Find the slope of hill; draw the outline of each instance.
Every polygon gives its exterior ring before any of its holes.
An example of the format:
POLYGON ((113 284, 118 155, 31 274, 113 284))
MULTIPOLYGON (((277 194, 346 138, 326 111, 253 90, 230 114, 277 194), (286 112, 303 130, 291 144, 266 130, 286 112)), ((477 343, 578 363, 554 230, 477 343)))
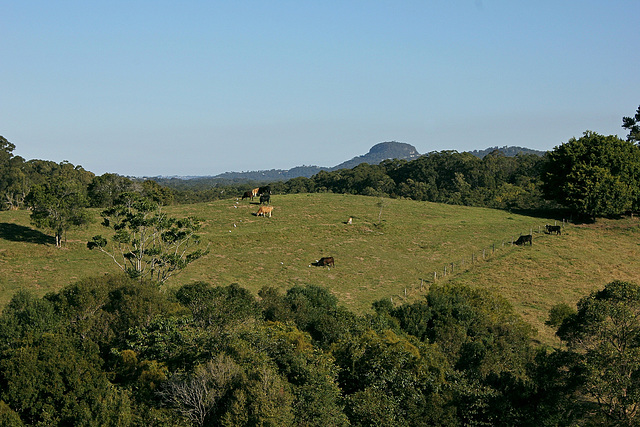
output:
MULTIPOLYGON (((287 289, 297 284, 317 284, 328 288, 338 297, 341 303, 358 312, 369 311, 372 301, 390 297, 396 302, 421 298, 437 273, 436 283, 463 283, 496 289, 510 301, 528 321, 541 331, 541 341, 553 341, 552 331, 544 325, 550 307, 560 302, 574 304, 581 297, 613 280, 636 280, 640 275, 640 258, 637 237, 640 227, 638 220, 600 221, 593 226, 568 226, 560 237, 536 232, 552 220, 511 214, 505 211, 402 200, 335 194, 298 194, 273 197, 273 218, 256 217, 257 204, 229 199, 203 204, 165 207, 167 214, 178 216, 194 215, 204 219, 202 238, 210 245, 211 253, 168 282, 169 288, 193 281, 203 281, 217 285, 239 284, 255 293, 264 286, 287 289), (511 239, 534 230, 533 246, 517 247, 510 244, 511 239), (326 255, 335 257, 335 268, 311 267, 312 262, 326 255), (352 216, 353 224, 344 224, 352 216), (445 267, 449 274, 442 279, 445 267)), ((42 296, 84 277, 118 272, 114 263, 102 254, 88 251, 85 244, 91 237, 105 232, 97 221, 85 229, 68 232, 66 249, 56 250, 47 235, 31 228, 27 211, 0 211, 0 307, 7 303, 16 290, 25 289, 42 296)))

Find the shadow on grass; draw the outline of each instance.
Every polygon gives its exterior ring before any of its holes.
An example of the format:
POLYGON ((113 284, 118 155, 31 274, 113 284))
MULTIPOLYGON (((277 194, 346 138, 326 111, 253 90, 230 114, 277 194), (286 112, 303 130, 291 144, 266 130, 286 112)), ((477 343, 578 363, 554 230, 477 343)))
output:
POLYGON ((41 244, 55 244, 55 240, 53 236, 50 236, 31 228, 15 224, 7 223, 0 223, 0 238, 16 242, 23 242, 41 244))

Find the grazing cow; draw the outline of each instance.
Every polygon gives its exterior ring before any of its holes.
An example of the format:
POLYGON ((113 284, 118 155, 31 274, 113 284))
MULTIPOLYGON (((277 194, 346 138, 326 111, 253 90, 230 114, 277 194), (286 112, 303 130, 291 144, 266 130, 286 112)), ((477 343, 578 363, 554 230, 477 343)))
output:
POLYGON ((271 195, 271 189, 269 185, 266 186, 260 187, 259 187, 258 191, 258 195, 271 195))
POLYGON ((347 222, 347 224, 351 225, 353 220, 352 216, 351 218, 350 216, 347 222))
POLYGON ((260 196, 260 203, 262 204, 267 203, 265 204, 270 204, 270 195, 268 194, 264 194, 260 196))
POLYGON ((261 206, 256 214, 256 216, 267 216, 267 214, 270 218, 272 213, 273 207, 271 206, 261 206))
POLYGON ((334 260, 334 258, 332 257, 322 257, 321 259, 317 261, 314 265, 319 266, 330 266, 335 267, 334 260))
POLYGON ((561 233, 561 226, 557 225, 552 226, 550 225, 545 225, 546 230, 548 234, 557 233, 555 234, 560 235, 561 233))
POLYGON ((527 241, 531 246, 532 244, 532 235, 522 235, 516 240, 515 244, 518 245, 526 245, 527 241))
POLYGON ((243 199, 248 198, 252 200, 253 200, 253 195, 252 191, 246 191, 243 195, 241 200, 245 200, 243 199))

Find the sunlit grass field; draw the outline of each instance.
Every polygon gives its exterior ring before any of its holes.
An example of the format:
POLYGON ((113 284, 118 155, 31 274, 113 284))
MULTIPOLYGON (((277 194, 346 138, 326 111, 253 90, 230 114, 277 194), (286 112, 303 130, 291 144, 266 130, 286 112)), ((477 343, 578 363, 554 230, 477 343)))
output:
MULTIPOLYGON (((553 343, 553 331, 544 325, 550 307, 561 302, 575 304, 579 298, 613 280, 637 281, 640 276, 640 223, 634 219, 611 221, 602 220, 592 225, 567 225, 561 237, 537 232, 556 220, 512 214, 506 211, 362 196, 330 194, 272 195, 273 217, 256 217, 257 203, 232 199, 200 204, 164 207, 166 212, 174 216, 196 216, 204 222, 200 235, 211 252, 165 283, 167 290, 196 280, 218 285, 237 283, 255 293, 265 285, 285 290, 295 285, 315 284, 328 288, 345 307, 360 313, 369 310, 372 302, 384 298, 392 298, 394 303, 421 299, 434 280, 438 283, 460 283, 494 289, 508 299, 525 319, 539 330, 539 340, 553 343), (518 247, 510 244, 511 240, 534 231, 533 246, 518 247), (316 267, 310 264, 323 256, 334 256, 336 268, 316 267), (345 224, 350 216, 354 223, 345 224)), ((112 260, 100 253, 86 249, 86 242, 95 234, 110 235, 99 224, 99 210, 94 210, 95 222, 85 229, 68 231, 65 249, 56 249, 49 235, 31 227, 27 211, 0 211, 0 306, 4 306, 18 289, 27 289, 39 295, 57 290, 81 278, 119 272, 112 260)))

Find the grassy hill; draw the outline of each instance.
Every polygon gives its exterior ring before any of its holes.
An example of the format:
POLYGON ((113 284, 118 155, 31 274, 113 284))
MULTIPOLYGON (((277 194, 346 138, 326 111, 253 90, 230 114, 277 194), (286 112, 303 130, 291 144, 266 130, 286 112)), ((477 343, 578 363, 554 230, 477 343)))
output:
MULTIPOLYGON (((391 297, 395 303, 420 299, 437 274, 436 282, 462 283, 492 288, 504 295, 529 322, 540 331, 540 341, 553 341, 553 331, 543 325, 550 307, 560 302, 574 304, 581 297, 615 279, 634 281, 640 276, 639 245, 640 223, 633 219, 603 221, 587 226, 567 226, 562 237, 537 232, 553 220, 513 214, 505 211, 402 200, 332 194, 272 195, 273 218, 255 217, 258 205, 232 199, 203 204, 166 207, 165 211, 176 216, 194 215, 204 220, 202 235, 211 252, 166 283, 169 288, 193 281, 203 281, 220 285, 236 283, 256 293, 265 285, 284 290, 298 284, 315 284, 329 288, 345 306, 357 312, 369 310, 372 301, 391 297), (510 240, 534 230, 533 246, 513 247, 510 240), (314 267, 309 264, 323 256, 334 256, 336 268, 314 267), (345 224, 353 216, 353 225, 345 224), (442 278, 446 266, 448 275, 442 278)), ((86 250, 86 242, 92 235, 105 233, 98 221, 99 213, 95 210, 96 222, 86 229, 69 232, 67 247, 58 251, 48 237, 30 226, 28 211, 0 211, 0 306, 4 306, 18 289, 26 288, 40 295, 56 290, 83 277, 117 272, 116 266, 103 254, 86 250)))

